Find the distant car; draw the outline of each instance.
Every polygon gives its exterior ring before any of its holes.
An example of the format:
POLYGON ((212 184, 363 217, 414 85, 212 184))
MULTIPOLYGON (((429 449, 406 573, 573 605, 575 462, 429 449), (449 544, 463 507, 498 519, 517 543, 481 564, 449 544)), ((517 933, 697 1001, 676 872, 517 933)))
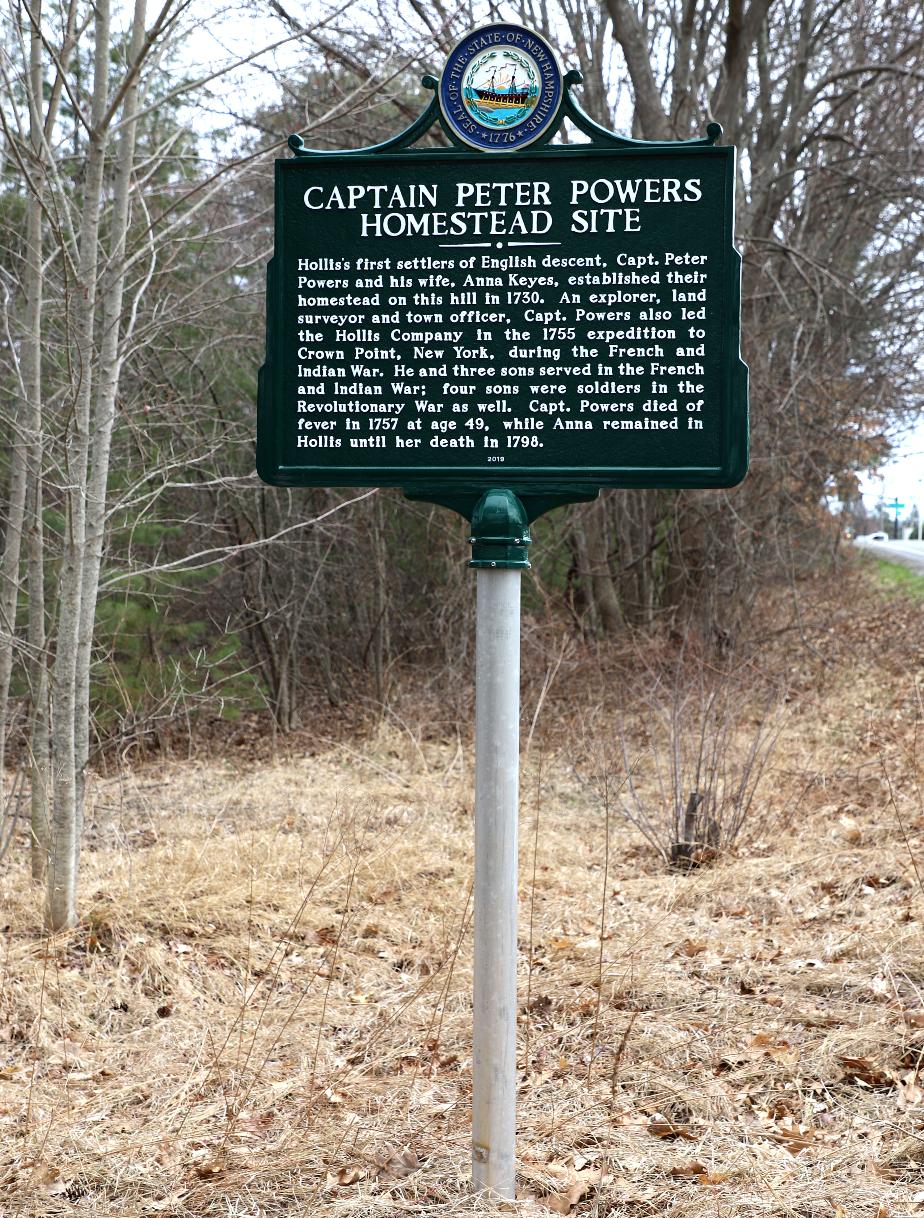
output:
POLYGON ((869 541, 882 542, 890 540, 888 536, 885 532, 879 531, 866 535, 865 539, 869 541))

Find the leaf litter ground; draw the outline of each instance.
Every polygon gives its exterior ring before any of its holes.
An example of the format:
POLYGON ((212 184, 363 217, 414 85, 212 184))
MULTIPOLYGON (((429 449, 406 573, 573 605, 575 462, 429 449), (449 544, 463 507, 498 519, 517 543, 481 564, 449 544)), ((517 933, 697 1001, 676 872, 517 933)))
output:
POLYGON ((818 582, 793 628, 769 629, 762 663, 786 670, 792 692, 784 734, 738 854, 685 874, 674 873, 612 812, 605 862, 606 817, 592 769, 616 734, 595 665, 578 655, 550 697, 522 774, 518 1202, 500 1206, 469 1194, 472 753, 465 741, 428 741, 386 718, 370 739, 272 763, 168 763, 94 781, 83 871, 83 924, 51 941, 37 931, 37 895, 25 881, 23 854, 5 864, 0 1047, 0 1214, 49 1217, 66 1214, 195 1216, 552 1214, 868 1218, 924 1213, 924 893, 915 867, 924 867, 920 605, 874 595, 867 575, 856 575, 850 592, 818 582))

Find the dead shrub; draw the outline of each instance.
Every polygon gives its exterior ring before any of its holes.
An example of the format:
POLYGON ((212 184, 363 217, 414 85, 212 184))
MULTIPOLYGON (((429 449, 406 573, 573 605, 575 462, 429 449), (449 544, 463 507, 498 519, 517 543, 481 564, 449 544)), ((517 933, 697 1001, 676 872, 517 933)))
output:
POLYGON ((619 730, 619 748, 625 778, 618 786, 617 807, 669 865, 686 870, 711 861, 736 843, 747 821, 757 812, 764 820, 770 808, 758 798, 769 761, 777 746, 783 724, 783 698, 777 688, 764 693, 755 704, 745 677, 736 671, 713 669, 698 661, 692 674, 681 658, 666 674, 656 677, 644 699, 634 733, 624 720, 619 730))

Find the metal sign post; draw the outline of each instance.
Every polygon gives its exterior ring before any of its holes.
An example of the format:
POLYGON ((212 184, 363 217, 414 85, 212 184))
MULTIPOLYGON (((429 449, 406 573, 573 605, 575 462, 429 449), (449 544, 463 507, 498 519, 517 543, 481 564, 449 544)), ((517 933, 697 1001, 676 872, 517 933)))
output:
POLYGON ((475 773, 475 829, 472 1168, 473 1183, 505 1199, 515 1198, 516 990, 519 742, 520 608, 521 570, 530 566, 526 558, 530 535, 524 508, 513 492, 500 489, 486 492, 473 512, 471 566, 477 569, 475 773))
POLYGON ((899 513, 906 505, 895 497, 884 506, 894 511, 893 539, 898 541, 899 533, 899 513))
POLYGON ((440 78, 422 78, 433 97, 423 114, 404 131, 372 148, 325 152, 288 137, 294 157, 276 161, 275 248, 267 270, 266 360, 259 374, 256 469, 274 486, 372 486, 401 488, 408 497, 451 508, 471 522, 472 561, 477 573, 474 1010, 473 1019, 473 1178, 476 1186, 512 1200, 515 1173, 517 845, 520 580, 530 541, 529 522, 556 506, 594 499, 602 487, 725 488, 741 481, 748 465, 747 369, 739 355, 741 259, 734 245, 735 149, 718 144, 722 127, 710 122, 702 139, 643 142, 609 132, 584 113, 573 94, 581 73, 564 73, 545 38, 520 26, 497 22, 469 33, 449 54, 440 78), (589 142, 551 145, 566 118, 589 142), (450 146, 414 147, 436 125, 450 146))

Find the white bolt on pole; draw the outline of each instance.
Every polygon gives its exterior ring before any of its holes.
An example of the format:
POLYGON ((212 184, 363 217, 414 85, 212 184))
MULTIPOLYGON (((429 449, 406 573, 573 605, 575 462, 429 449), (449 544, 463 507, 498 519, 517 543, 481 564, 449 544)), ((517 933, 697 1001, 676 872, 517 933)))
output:
POLYGON ((482 569, 477 574, 475 830, 472 1174, 475 1187, 490 1190, 503 1199, 515 1199, 516 991, 519 739, 520 609, 520 570, 482 569))
POLYGON ((516 495, 508 490, 490 490, 483 495, 472 516, 473 567, 477 567, 474 948, 472 1171, 474 1186, 505 1200, 515 1200, 516 1079, 517 996, 516 992, 520 665, 520 583, 530 538, 525 510, 516 495))

